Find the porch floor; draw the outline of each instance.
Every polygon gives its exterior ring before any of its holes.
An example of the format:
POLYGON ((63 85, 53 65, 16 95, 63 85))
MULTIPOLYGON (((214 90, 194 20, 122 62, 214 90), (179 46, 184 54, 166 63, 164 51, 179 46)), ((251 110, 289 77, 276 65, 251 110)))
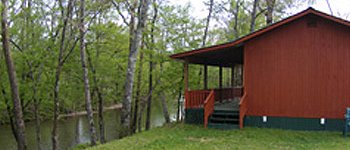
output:
POLYGON ((240 99, 239 97, 235 97, 237 98, 227 100, 223 100, 220 104, 220 102, 216 102, 214 108, 214 110, 221 110, 234 111, 238 111, 239 109, 239 103, 240 99))

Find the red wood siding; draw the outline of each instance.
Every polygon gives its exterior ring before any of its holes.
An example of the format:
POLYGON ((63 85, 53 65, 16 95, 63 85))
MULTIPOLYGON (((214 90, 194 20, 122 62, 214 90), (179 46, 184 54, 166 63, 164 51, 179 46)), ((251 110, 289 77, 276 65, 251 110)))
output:
POLYGON ((350 107, 350 28, 318 17, 316 18, 317 24, 315 28, 308 27, 309 20, 315 19, 311 16, 307 16, 283 26, 251 40, 245 44, 244 55, 244 85, 246 93, 250 96, 247 100, 248 115, 260 115, 290 117, 317 118, 344 118, 345 107, 350 107))

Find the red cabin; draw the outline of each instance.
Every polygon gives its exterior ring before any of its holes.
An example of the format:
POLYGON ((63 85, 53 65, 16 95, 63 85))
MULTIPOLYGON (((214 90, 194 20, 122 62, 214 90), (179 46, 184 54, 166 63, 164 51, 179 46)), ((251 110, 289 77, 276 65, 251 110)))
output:
POLYGON ((310 8, 297 14, 234 41, 223 44, 207 47, 172 55, 171 58, 183 61, 185 69, 185 121, 189 123, 203 123, 205 127, 230 128, 250 126, 305 130, 342 130, 344 125, 344 115, 346 108, 350 106, 350 22, 326 14, 310 8), (188 90, 188 64, 200 64, 204 66, 204 90, 188 90), (231 88, 222 89, 222 68, 232 68, 232 75, 238 63, 243 66, 243 87, 237 88, 233 82, 235 77, 231 76, 231 88), (219 89, 207 89, 207 66, 219 66, 219 89))

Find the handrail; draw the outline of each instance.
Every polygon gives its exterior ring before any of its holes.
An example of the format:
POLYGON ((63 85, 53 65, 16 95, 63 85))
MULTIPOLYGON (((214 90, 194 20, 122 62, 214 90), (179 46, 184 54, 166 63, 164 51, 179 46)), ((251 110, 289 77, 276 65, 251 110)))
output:
POLYGON ((239 119, 240 119, 239 123, 240 125, 240 129, 244 128, 243 127, 243 124, 244 118, 248 109, 247 106, 247 100, 246 100, 248 96, 247 93, 244 93, 240 101, 239 106, 240 114, 239 119))
POLYGON ((205 128, 207 128, 209 117, 214 111, 215 98, 215 94, 214 90, 211 90, 209 95, 207 97, 205 101, 204 102, 204 124, 205 128))

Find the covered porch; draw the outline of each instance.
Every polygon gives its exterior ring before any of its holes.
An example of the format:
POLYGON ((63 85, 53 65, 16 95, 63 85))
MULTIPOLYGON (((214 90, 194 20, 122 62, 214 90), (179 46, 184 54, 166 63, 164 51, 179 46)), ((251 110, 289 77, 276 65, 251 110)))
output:
POLYGON ((191 113, 195 115, 186 114, 186 120, 198 119, 203 123, 205 127, 211 127, 214 125, 226 128, 231 128, 234 126, 241 128, 243 127, 243 119, 246 111, 244 99, 243 74, 243 62, 244 46, 232 46, 225 44, 223 44, 182 53, 173 55, 170 57, 182 61, 184 64, 184 77, 185 107, 186 113, 191 113), (189 65, 199 65, 202 67, 203 73, 200 78, 202 80, 200 88, 195 89, 191 89, 191 85, 189 85, 189 78, 194 75, 189 73, 189 65), (215 77, 216 80, 208 82, 208 74, 215 77), (208 83, 213 84, 214 81, 217 86, 208 87, 208 83), (208 71, 208 67, 215 68, 214 70, 208 71), (225 74, 222 72, 226 71, 225 74))

